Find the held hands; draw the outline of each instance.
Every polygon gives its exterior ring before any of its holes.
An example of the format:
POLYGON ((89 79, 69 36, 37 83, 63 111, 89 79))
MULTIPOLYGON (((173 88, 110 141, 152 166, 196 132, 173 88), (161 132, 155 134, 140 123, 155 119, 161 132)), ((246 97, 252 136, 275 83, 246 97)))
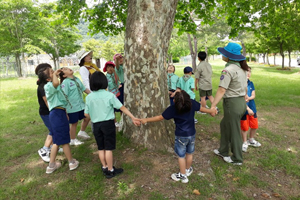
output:
POLYGON ((246 93, 245 97, 245 101, 248 102, 249 102, 249 97, 246 93))
POLYGON ((216 114, 218 114, 218 109, 217 111, 216 107, 211 107, 211 109, 209 110, 213 111, 209 114, 213 117, 215 117, 216 114))
POLYGON ((136 126, 140 126, 141 122, 141 120, 137 118, 133 117, 134 118, 131 118, 134 125, 136 126))

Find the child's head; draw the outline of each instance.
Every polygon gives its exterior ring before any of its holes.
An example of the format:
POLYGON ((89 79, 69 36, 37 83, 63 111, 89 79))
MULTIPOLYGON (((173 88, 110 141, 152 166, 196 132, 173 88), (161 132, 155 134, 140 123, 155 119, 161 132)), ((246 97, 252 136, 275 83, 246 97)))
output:
POLYGON ((53 69, 48 67, 49 68, 40 69, 38 73, 38 79, 37 84, 40 85, 46 84, 47 82, 51 81, 53 76, 53 71, 54 73, 53 69))
POLYGON ((252 71, 251 67, 248 67, 247 75, 247 79, 249 79, 251 76, 251 69, 252 71))
POLYGON ((88 63, 92 62, 93 51, 87 51, 89 52, 84 51, 80 56, 79 58, 80 62, 79 61, 79 66, 84 66, 84 63, 88 63))
POLYGON ((167 72, 170 73, 174 73, 175 71, 175 66, 173 65, 169 65, 167 69, 167 72))
POLYGON ((112 74, 114 72, 115 64, 113 62, 109 61, 107 63, 106 61, 104 68, 103 67, 103 72, 108 72, 106 73, 112 74))
POLYGON ((35 70, 35 74, 38 75, 40 70, 43 71, 47 68, 52 68, 50 64, 44 63, 42 63, 38 65, 35 70))
POLYGON ((176 111, 180 114, 182 114, 190 111, 192 107, 192 103, 189 94, 188 94, 183 90, 179 91, 181 92, 176 92, 174 98, 174 102, 176 111))
POLYGON ((205 60, 207 56, 206 52, 202 51, 201 50, 198 54, 198 58, 200 61, 204 61, 205 60))
POLYGON ((188 66, 184 68, 184 74, 189 74, 190 75, 194 74, 193 71, 194 70, 190 67, 188 66))
POLYGON ((95 72, 91 75, 90 82, 90 87, 92 91, 96 91, 102 89, 106 89, 108 86, 107 78, 106 77, 102 72, 97 71, 95 72))
POLYGON ((62 69, 61 67, 61 72, 59 74, 61 84, 65 78, 70 77, 68 78, 73 78, 73 73, 75 72, 71 69, 67 67, 63 67, 62 69))
POLYGON ((119 64, 122 65, 124 61, 123 58, 123 57, 120 53, 116 53, 118 54, 115 54, 113 58, 114 62, 116 62, 116 58, 119 57, 119 64))

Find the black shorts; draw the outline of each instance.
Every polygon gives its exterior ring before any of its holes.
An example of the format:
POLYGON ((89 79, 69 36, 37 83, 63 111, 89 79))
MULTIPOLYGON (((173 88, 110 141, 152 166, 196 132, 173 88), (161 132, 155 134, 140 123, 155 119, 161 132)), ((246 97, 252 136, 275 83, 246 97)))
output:
POLYGON ((114 120, 108 120, 110 121, 105 121, 101 122, 93 123, 93 132, 96 142, 97 142, 98 150, 114 150, 116 147, 116 129, 115 125, 114 120))

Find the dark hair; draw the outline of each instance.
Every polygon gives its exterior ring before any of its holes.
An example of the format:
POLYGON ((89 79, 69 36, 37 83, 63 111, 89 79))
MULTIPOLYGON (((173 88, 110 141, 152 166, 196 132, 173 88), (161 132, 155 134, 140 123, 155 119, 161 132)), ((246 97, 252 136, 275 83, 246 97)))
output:
POLYGON ((176 92, 175 96, 174 97, 175 104, 175 108, 177 112, 177 113, 182 114, 183 114, 190 111, 192 107, 192 104, 189 94, 188 94, 183 90, 179 91, 181 92, 176 92))
POLYGON ((108 82, 106 76, 101 72, 97 71, 95 72, 91 75, 90 82, 90 87, 92 91, 96 91, 100 89, 106 89, 108 86, 108 82))
POLYGON ((60 84, 63 82, 66 77, 63 76, 65 75, 63 71, 62 70, 59 74, 60 82, 60 84))
POLYGON ((44 70, 41 70, 41 68, 38 72, 38 78, 37 85, 45 85, 48 81, 49 80, 46 80, 50 78, 49 71, 50 68, 44 68, 44 70))
POLYGON ((81 67, 84 66, 84 61, 85 63, 84 59, 85 57, 81 59, 79 63, 80 68, 81 67))
POLYGON ((203 61, 204 60, 205 60, 207 56, 206 52, 202 51, 201 50, 198 54, 198 58, 203 61))
POLYGON ((176 69, 174 65, 168 65, 168 67, 171 66, 174 68, 174 72, 172 73, 175 73, 175 69, 176 69))
POLYGON ((38 65, 35 70, 35 74, 38 75, 40 70, 43 71, 47 68, 52 68, 50 64, 46 63, 42 63, 38 65))
POLYGON ((247 60, 242 60, 244 61, 239 61, 241 67, 244 71, 248 71, 249 67, 246 61, 247 60))

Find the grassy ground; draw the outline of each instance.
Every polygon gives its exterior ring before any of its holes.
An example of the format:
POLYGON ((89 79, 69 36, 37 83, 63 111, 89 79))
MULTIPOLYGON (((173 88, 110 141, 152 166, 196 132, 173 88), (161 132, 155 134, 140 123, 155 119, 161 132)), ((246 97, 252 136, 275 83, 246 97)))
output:
MULTIPOLYGON (((259 121, 257 140, 262 143, 262 147, 255 149, 249 147, 249 151, 244 154, 244 166, 231 166, 212 154, 212 150, 218 147, 219 141, 219 123, 222 117, 222 103, 218 105, 221 111, 219 115, 213 118, 208 115, 195 115, 199 122, 196 126, 197 131, 196 150, 194 157, 194 172, 190 178, 188 184, 173 182, 170 178, 171 174, 178 171, 177 158, 173 153, 152 151, 131 143, 118 132, 117 149, 114 153, 115 165, 123 167, 125 171, 122 175, 106 181, 101 172, 96 145, 93 139, 78 147, 72 147, 73 156, 80 161, 80 167, 74 171, 69 171, 64 155, 57 157, 63 161, 63 167, 53 174, 47 175, 45 171, 47 164, 42 161, 36 152, 43 144, 47 134, 47 130, 38 114, 38 105, 36 95, 36 78, 16 79, 17 78, 1 79, 0 86, 0 164, 1 168, 0 181, 0 199, 154 199, 266 199, 270 197, 277 199, 300 199, 300 168, 299 164, 300 134, 299 116, 300 110, 300 75, 297 69, 289 71, 282 71, 256 64, 250 64, 252 68, 252 77, 256 90, 256 99, 259 121), (200 195, 193 194, 194 189, 200 190, 200 195)), ((213 94, 215 94, 219 81, 220 72, 225 64, 219 60, 211 62, 213 69, 213 94)), ((183 66, 176 66, 176 73, 182 76, 183 66)), ((87 130, 91 134, 90 125, 87 130)))

